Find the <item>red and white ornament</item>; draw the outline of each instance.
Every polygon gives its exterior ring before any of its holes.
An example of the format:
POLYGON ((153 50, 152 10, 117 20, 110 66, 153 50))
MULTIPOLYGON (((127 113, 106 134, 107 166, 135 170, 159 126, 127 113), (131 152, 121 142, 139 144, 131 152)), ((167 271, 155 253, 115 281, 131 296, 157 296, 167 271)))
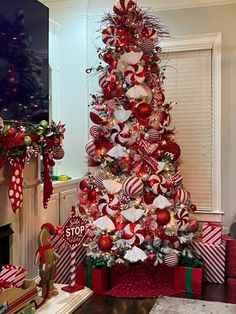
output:
POLYGON ((129 177, 125 179, 122 184, 122 189, 124 194, 132 198, 133 197, 140 195, 143 191, 144 186, 142 181, 140 178, 136 177, 129 177))
POLYGON ((57 160, 59 160, 63 159, 63 158, 65 154, 65 153, 64 149, 60 146, 61 147, 56 148, 54 152, 53 153, 53 158, 57 160))
POLYGON ((152 141, 153 142, 157 142, 159 138, 159 132, 155 129, 151 128, 153 129, 148 130, 147 135, 148 133, 148 140, 152 141))
POLYGON ((96 106, 93 106, 90 112, 90 118, 92 122, 98 125, 100 125, 102 121, 101 117, 100 116, 100 109, 99 107, 95 105, 96 106))
POLYGON ((131 223, 126 225, 123 231, 123 236, 124 240, 131 245, 137 245, 137 246, 143 243, 144 241, 144 236, 145 232, 143 228, 140 224, 136 223, 131 223))
POLYGON ((94 138, 98 138, 101 134, 101 128, 97 126, 92 126, 89 131, 90 135, 94 138))
POLYGON ((119 204, 119 201, 117 197, 113 195, 104 194, 99 200, 98 204, 98 208, 103 215, 108 215, 112 217, 116 216, 119 204))
POLYGON ((115 143, 119 144, 123 144, 127 142, 129 139, 131 135, 131 133, 130 129, 127 124, 121 123, 117 124, 111 129, 111 140, 115 143))
POLYGON ((176 221, 179 228, 181 228, 187 224, 189 220, 189 215, 188 211, 184 208, 179 208, 175 214, 174 217, 176 221))
POLYGON ((101 251, 106 252, 110 251, 113 245, 113 242, 110 236, 108 235, 101 235, 99 239, 98 240, 98 247, 101 251))
POLYGON ((124 15, 136 9, 136 5, 135 1, 129 0, 118 0, 113 7, 113 11, 118 15, 124 15))
POLYGON ((170 183, 174 186, 177 186, 181 184, 183 179, 182 176, 178 170, 176 173, 172 175, 170 179, 170 183))
POLYGON ((141 43, 141 47, 140 45, 142 51, 147 54, 153 51, 155 46, 154 43, 154 41, 153 40, 148 38, 144 38, 141 43))
POLYGON ((176 196, 176 200, 180 202, 180 203, 184 205, 188 203, 190 199, 190 193, 186 190, 183 188, 179 188, 178 190, 177 188, 176 196))
POLYGON ((170 213, 168 209, 159 209, 156 211, 156 215, 157 223, 162 226, 163 226, 169 223, 171 219, 171 217, 170 213))
POLYGON ((144 69, 141 65, 137 64, 131 64, 125 69, 124 76, 127 83, 131 85, 134 85, 138 83, 142 83, 145 79, 145 74, 144 69))
POLYGON ((120 40, 119 36, 117 32, 117 27, 113 26, 110 26, 108 27, 102 31, 102 41, 108 46, 115 47, 120 45, 120 40))
POLYGON ((167 191, 166 184, 166 180, 163 176, 158 174, 159 175, 151 175, 149 179, 149 185, 152 189, 152 190, 156 195, 163 194, 167 191))
POLYGON ((152 116, 151 125, 155 128, 161 133, 165 132, 166 129, 169 125, 171 121, 170 115, 167 113, 163 111, 157 111, 159 112, 155 112, 152 116))
POLYGON ((179 258, 178 257, 175 253, 170 253, 166 255, 165 254, 164 260, 164 264, 168 266, 169 267, 175 267, 178 263, 179 258))
POLYGON ((96 147, 94 139, 91 139, 86 143, 85 148, 85 149, 87 153, 90 157, 95 157, 96 155, 96 147))

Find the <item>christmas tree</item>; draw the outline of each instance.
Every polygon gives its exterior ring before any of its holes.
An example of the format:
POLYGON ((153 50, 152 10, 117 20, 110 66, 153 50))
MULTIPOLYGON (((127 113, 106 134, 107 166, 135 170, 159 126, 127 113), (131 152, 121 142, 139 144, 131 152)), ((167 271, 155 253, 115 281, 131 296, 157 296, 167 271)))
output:
POLYGON ((183 186, 183 179, 179 169, 181 149, 174 140, 174 129, 170 127, 171 120, 170 113, 173 103, 166 102, 163 89, 164 71, 161 66, 161 49, 158 44, 161 38, 168 36, 167 31, 160 24, 158 19, 137 6, 136 2, 129 0, 120 0, 113 6, 113 12, 106 15, 102 20, 102 39, 106 48, 98 48, 99 58, 102 60, 96 70, 100 72, 99 81, 101 93, 93 96, 92 105, 90 113, 90 119, 94 124, 90 129, 91 138, 86 145, 90 172, 81 180, 79 196, 80 210, 94 229, 94 237, 88 248, 88 255, 96 259, 104 260, 110 265, 121 263, 151 260, 154 264, 163 263, 169 266, 177 265, 180 256, 192 258, 190 243, 198 228, 197 220, 191 215, 196 209, 196 205, 192 204, 190 194, 183 186))

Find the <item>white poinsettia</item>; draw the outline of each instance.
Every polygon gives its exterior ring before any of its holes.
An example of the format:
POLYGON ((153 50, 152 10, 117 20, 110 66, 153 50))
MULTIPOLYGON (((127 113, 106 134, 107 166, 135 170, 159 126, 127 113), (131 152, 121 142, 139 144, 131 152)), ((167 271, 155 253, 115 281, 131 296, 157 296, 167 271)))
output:
POLYGON ((104 217, 101 217, 94 221, 94 225, 98 228, 102 230, 115 230, 115 226, 112 220, 107 216, 102 216, 104 217))
POLYGON ((143 260, 147 259, 147 256, 144 251, 139 248, 135 246, 132 249, 128 250, 124 256, 125 259, 131 262, 145 261, 143 260))
POLYGON ((152 206, 153 204, 154 208, 164 209, 171 206, 172 204, 166 197, 162 195, 158 195, 154 200, 152 206))
POLYGON ((132 208, 125 210, 124 209, 121 213, 124 218, 129 221, 133 223, 140 219, 143 215, 145 211, 143 209, 132 207, 132 208))
POLYGON ((140 84, 139 85, 135 85, 129 89, 128 90, 126 93, 126 96, 130 97, 128 98, 133 98, 138 99, 147 97, 147 92, 145 88, 140 84))
POLYGON ((108 192, 108 193, 113 194, 114 194, 120 191, 121 190, 122 184, 116 181, 117 180, 113 180, 107 179, 109 180, 103 180, 103 185, 108 192))
POLYGON ((131 110, 119 109, 121 110, 116 110, 114 113, 115 118, 118 123, 122 123, 126 121, 130 118, 132 112, 131 110))
POLYGON ((126 157, 130 155, 124 150, 124 147, 119 144, 116 145, 111 148, 107 153, 108 156, 116 158, 126 157))

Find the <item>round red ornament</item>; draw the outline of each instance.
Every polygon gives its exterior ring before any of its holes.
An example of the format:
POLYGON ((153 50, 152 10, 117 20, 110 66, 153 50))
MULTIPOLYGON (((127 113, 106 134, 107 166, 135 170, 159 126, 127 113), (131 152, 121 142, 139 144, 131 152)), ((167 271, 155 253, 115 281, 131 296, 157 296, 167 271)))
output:
POLYGON ((81 191, 86 191, 88 187, 88 180, 86 177, 82 179, 79 184, 79 187, 81 191))
POLYGON ((16 130, 15 129, 11 127, 12 128, 9 128, 7 132, 9 136, 13 136, 11 137, 15 136, 16 132, 16 130))
POLYGON ((162 229, 157 229, 155 232, 156 235, 162 240, 164 240, 166 236, 164 230, 162 229))
POLYGON ((110 236, 108 235, 101 235, 99 239, 98 240, 97 245, 98 243, 98 247, 101 251, 106 252, 110 251, 113 245, 113 242, 110 236))
POLYGON ((192 203, 190 206, 190 209, 193 211, 191 212, 195 212, 197 210, 197 206, 196 205, 192 203))
POLYGON ((94 189, 90 190, 87 192, 88 201, 89 200, 91 202, 96 202, 97 194, 96 190, 94 189))
POLYGON ((59 138, 55 138, 54 140, 53 138, 53 146, 56 146, 57 147, 61 145, 61 142, 59 138))
POLYGON ((198 222, 195 218, 191 218, 188 220, 189 226, 189 232, 193 233, 197 232, 199 227, 198 222))
POLYGON ((156 254, 154 253, 149 253, 148 256, 148 260, 149 260, 153 262, 156 260, 156 254))
POLYGON ((108 51, 103 54, 103 58, 104 62, 108 63, 109 65, 113 60, 113 55, 111 51, 108 51))
POLYGON ((148 205, 152 204, 156 196, 155 195, 152 191, 146 191, 144 194, 144 200, 147 205, 148 205))
POLYGON ((167 142, 163 145, 161 146, 162 150, 166 153, 169 153, 173 155, 173 159, 171 160, 175 161, 179 158, 181 154, 181 150, 179 146, 176 142, 170 141, 168 142, 167 142))
POLYGON ((165 225, 170 222, 171 216, 169 210, 165 209, 160 209, 156 211, 157 223, 160 225, 165 225))
POLYGON ((64 149, 62 147, 58 147, 53 153, 53 158, 57 160, 60 160, 64 157, 65 153, 64 149))
POLYGON ((136 109, 136 114, 139 118, 144 119, 148 118, 151 114, 152 113, 152 109, 150 105, 145 103, 140 103, 136 109))

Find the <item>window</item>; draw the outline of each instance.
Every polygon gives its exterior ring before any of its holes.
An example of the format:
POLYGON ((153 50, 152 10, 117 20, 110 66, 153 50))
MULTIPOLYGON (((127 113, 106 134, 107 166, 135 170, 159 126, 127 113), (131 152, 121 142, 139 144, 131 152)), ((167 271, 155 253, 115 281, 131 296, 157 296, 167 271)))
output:
POLYGON ((172 119, 172 126, 176 128, 176 141, 180 145, 182 153, 181 158, 183 162, 180 167, 186 189, 190 191, 193 202, 197 204, 199 212, 204 213, 221 213, 221 195, 220 138, 220 49, 220 34, 215 35, 196 36, 174 39, 169 39, 161 44, 163 51, 163 61, 162 65, 165 69, 165 74, 166 78, 164 84, 166 100, 173 102, 172 119))

